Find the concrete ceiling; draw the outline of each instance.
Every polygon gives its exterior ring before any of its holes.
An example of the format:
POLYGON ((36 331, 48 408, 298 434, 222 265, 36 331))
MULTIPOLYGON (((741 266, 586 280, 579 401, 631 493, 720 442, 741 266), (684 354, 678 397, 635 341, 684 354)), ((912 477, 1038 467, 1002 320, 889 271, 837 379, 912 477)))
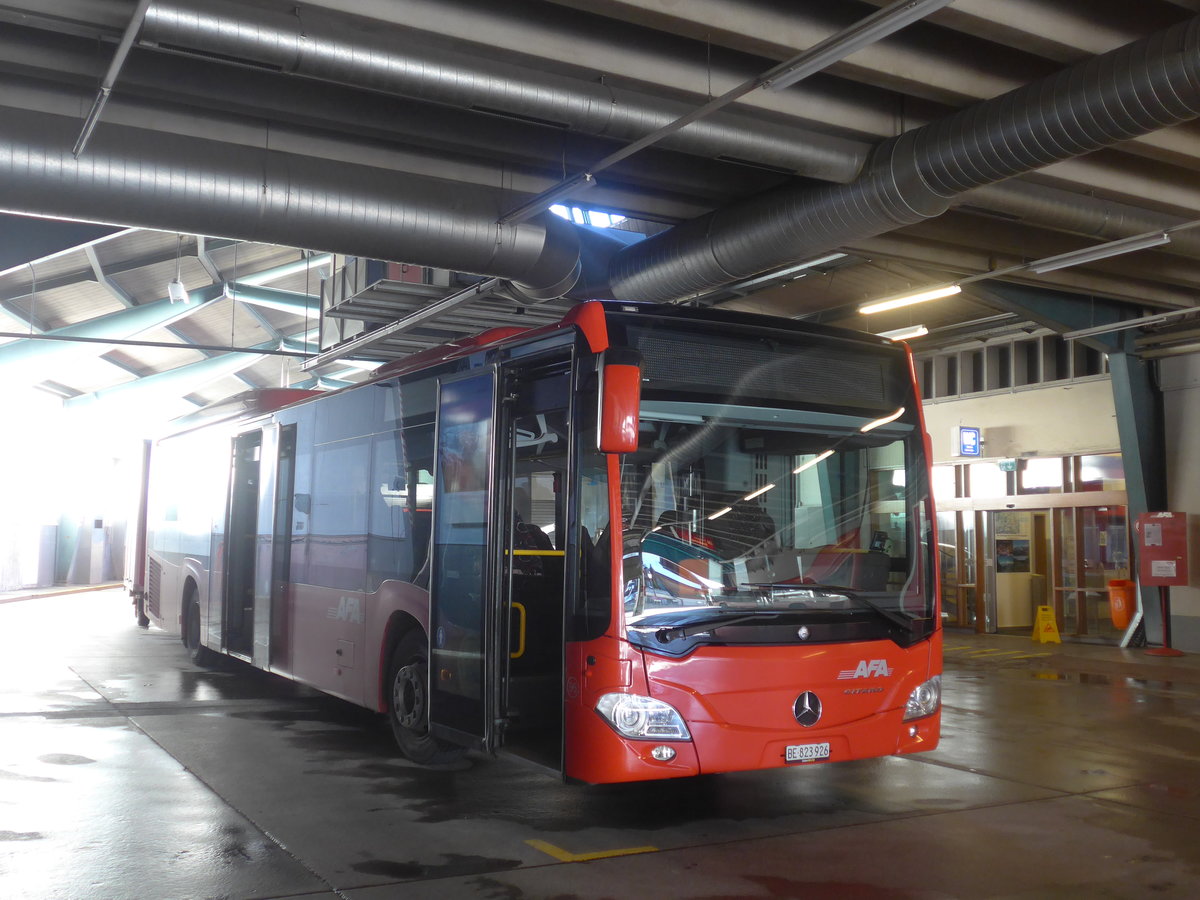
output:
MULTIPOLYGON (((47 255, 45 241, 29 243, 26 266, 0 272, 0 303, 8 332, 52 330, 159 300, 176 270, 193 291, 328 251, 504 278, 516 293, 630 296, 628 285, 669 282, 644 261, 612 267, 612 279, 562 281, 572 266, 561 247, 594 241, 536 218, 504 227, 488 224, 642 137, 887 6, 883 2, 750 0, 521 0, 500 4, 478 0, 317 0, 313 3, 201 0, 0 0, 0 209, 136 228, 84 246, 77 228, 61 237, 70 257, 47 255), (113 86, 82 149, 77 144, 107 74, 113 86)), ((689 235, 756 214, 776 201, 862 183, 895 138, 1017 89, 1196 18, 1200 0, 957 0, 783 90, 753 89, 711 116, 595 173, 595 187, 565 193, 559 202, 628 215, 664 246, 683 234, 680 268, 703 252, 689 235)), ((806 211, 779 252, 723 279, 684 273, 688 290, 661 287, 661 299, 731 306, 877 331, 918 323, 959 336, 974 322, 996 325, 995 294, 972 298, 969 280, 962 296, 867 318, 856 311, 863 301, 980 275, 1128 304, 1129 315, 1194 307, 1200 280, 1200 229, 1173 231, 1170 244, 1039 274, 1024 267, 1033 260, 1200 220, 1200 129, 1185 97, 1180 110, 1071 152, 955 193, 943 206, 856 234, 828 229, 806 211), (793 264, 844 254, 803 270, 793 264)), ((257 347, 303 337, 313 324, 293 308, 234 313, 238 303, 218 291, 211 309, 158 329, 154 343, 257 347)), ((220 350, 125 346, 98 356, 105 365, 45 384, 70 397, 220 355, 220 350)), ((288 377, 281 360, 264 358, 189 395, 197 403, 288 377)), ((1154 68, 1180 67, 1186 90, 1200 95, 1200 45, 1196 28, 1154 68)), ((315 293, 310 266, 300 287, 294 269, 263 285, 294 294, 315 293)), ((8 262, 26 228, 11 218, 3 226, 8 262)), ((500 298, 481 308, 501 320, 518 306, 500 298)), ((593 253, 633 258, 601 240, 593 253)))

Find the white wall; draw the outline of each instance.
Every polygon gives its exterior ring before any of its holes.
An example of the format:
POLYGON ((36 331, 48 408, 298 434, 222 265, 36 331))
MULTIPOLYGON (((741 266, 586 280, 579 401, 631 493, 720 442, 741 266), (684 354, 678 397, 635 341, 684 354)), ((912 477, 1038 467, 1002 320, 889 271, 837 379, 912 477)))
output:
MULTIPOLYGON (((984 441, 983 458, 988 459, 1112 452, 1120 449, 1111 383, 1105 378, 1010 392, 973 395, 964 399, 926 402, 924 409, 927 427, 931 436, 935 463, 963 461, 952 456, 954 426, 965 425, 983 428, 984 441)), ((1200 354, 1161 360, 1159 374, 1164 401, 1168 509, 1200 516, 1200 354)), ((1173 646, 1188 652, 1200 652, 1200 586, 1171 590, 1173 646)), ((1193 547, 1193 579, 1200 585, 1200 546, 1193 547)))
POLYGON ((927 428, 931 436, 935 463, 952 462, 953 430, 957 425, 983 428, 983 459, 999 459, 1026 456, 1049 456, 1118 451, 1120 446, 1111 383, 1106 377, 1089 380, 1000 393, 978 394, 962 399, 925 402, 924 409, 927 428))
MULTIPOLYGON (((1166 465, 1168 488, 1168 505, 1170 510, 1200 515, 1200 353, 1187 356, 1165 359, 1159 362, 1160 383, 1163 391, 1166 428, 1166 465)), ((1171 589, 1173 645, 1185 651, 1200 652, 1200 587, 1171 589)), ((1193 584, 1200 585, 1200 547, 1193 544, 1192 573, 1193 584)))

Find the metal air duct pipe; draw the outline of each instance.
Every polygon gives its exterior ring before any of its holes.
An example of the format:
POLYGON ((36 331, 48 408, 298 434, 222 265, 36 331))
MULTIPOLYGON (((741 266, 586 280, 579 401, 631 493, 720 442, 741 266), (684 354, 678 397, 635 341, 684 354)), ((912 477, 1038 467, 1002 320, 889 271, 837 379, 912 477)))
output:
POLYGON ((609 283, 615 297, 662 301, 683 298, 730 282, 801 261, 853 241, 876 235, 944 213, 956 198, 967 191, 1193 118, 1200 113, 1200 18, 1194 18, 1149 37, 887 141, 877 148, 863 176, 849 185, 786 188, 716 211, 621 251, 613 260, 609 283))
MULTIPOLYGON (((963 212, 995 213, 1031 226, 1048 228, 1101 239, 1112 240, 1169 228, 1188 221, 1185 217, 1168 215, 1101 198, 1086 196, 1058 188, 1012 179, 1004 182, 979 188, 961 196, 963 212)), ((1173 233, 1171 243, 1158 251, 1189 256, 1200 256, 1200 234, 1193 230, 1173 233)))
MULTIPOLYGON (((250 62, 289 74, 383 92, 474 111, 491 113, 621 141, 634 141, 692 111, 691 103, 652 96, 603 83, 548 73, 437 46, 434 42, 415 43, 413 34, 376 21, 366 25, 318 9, 276 10, 230 0, 206 0, 203 5, 157 2, 148 10, 140 36, 141 45, 250 62)), ((732 111, 723 111, 688 126, 658 143, 661 147, 703 157, 749 162, 827 181, 846 182, 857 176, 871 146, 862 142, 783 126, 732 111)))
POLYGON ((101 123, 94 133, 87 153, 77 161, 69 151, 78 132, 78 122, 66 117, 9 108, 0 135, 0 193, 8 210, 305 247, 495 276, 513 282, 518 290, 540 297, 561 296, 574 285, 579 273, 579 238, 573 225, 549 213, 521 225, 499 226, 495 220, 524 195, 352 164, 332 165, 320 159, 101 123))
MULTIPOLYGON (((302 14, 223 0, 208 0, 202 6, 177 2, 156 3, 149 12, 142 31, 143 46, 250 61, 289 74, 371 89, 468 110, 484 110, 523 120, 554 124, 577 133, 632 141, 691 110, 688 104, 596 82, 549 73, 424 44, 414 46, 411 33, 376 20, 371 31, 327 10, 309 9, 302 14)), ((683 153, 775 168, 826 181, 847 183, 859 175, 872 144, 775 124, 754 116, 727 110, 693 124, 662 141, 660 145, 683 153)), ((1058 189, 1011 182, 978 189, 962 200, 993 212, 1015 216, 1032 225, 1081 234, 1115 238, 1164 228, 1183 220, 1058 189)), ((1182 233, 1163 252, 1200 256, 1200 234, 1182 233)))

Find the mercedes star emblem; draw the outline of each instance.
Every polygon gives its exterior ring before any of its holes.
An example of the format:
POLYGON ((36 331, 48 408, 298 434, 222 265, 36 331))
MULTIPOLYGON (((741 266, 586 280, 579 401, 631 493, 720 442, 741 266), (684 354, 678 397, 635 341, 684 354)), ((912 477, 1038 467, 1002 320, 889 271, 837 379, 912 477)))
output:
POLYGON ((811 727, 820 720, 822 709, 821 703, 815 692, 807 691, 799 695, 794 706, 794 714, 798 723, 805 727, 811 727))

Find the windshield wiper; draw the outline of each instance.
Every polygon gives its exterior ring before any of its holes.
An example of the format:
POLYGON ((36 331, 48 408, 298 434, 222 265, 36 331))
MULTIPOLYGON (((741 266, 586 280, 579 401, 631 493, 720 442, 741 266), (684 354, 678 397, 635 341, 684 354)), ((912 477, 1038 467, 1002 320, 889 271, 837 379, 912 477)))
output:
POLYGON ((842 596, 858 602, 872 610, 882 617, 908 631, 912 628, 912 618, 901 612, 884 607, 867 598, 854 590, 835 585, 813 584, 804 584, 802 585, 788 586, 794 589, 831 593, 842 596))
POLYGON ((655 633, 657 640, 662 643, 668 643, 674 640, 714 630, 719 627, 747 622, 752 620, 756 621, 779 618, 778 614, 770 613, 752 613, 738 616, 714 616, 684 625, 658 629, 655 633))

